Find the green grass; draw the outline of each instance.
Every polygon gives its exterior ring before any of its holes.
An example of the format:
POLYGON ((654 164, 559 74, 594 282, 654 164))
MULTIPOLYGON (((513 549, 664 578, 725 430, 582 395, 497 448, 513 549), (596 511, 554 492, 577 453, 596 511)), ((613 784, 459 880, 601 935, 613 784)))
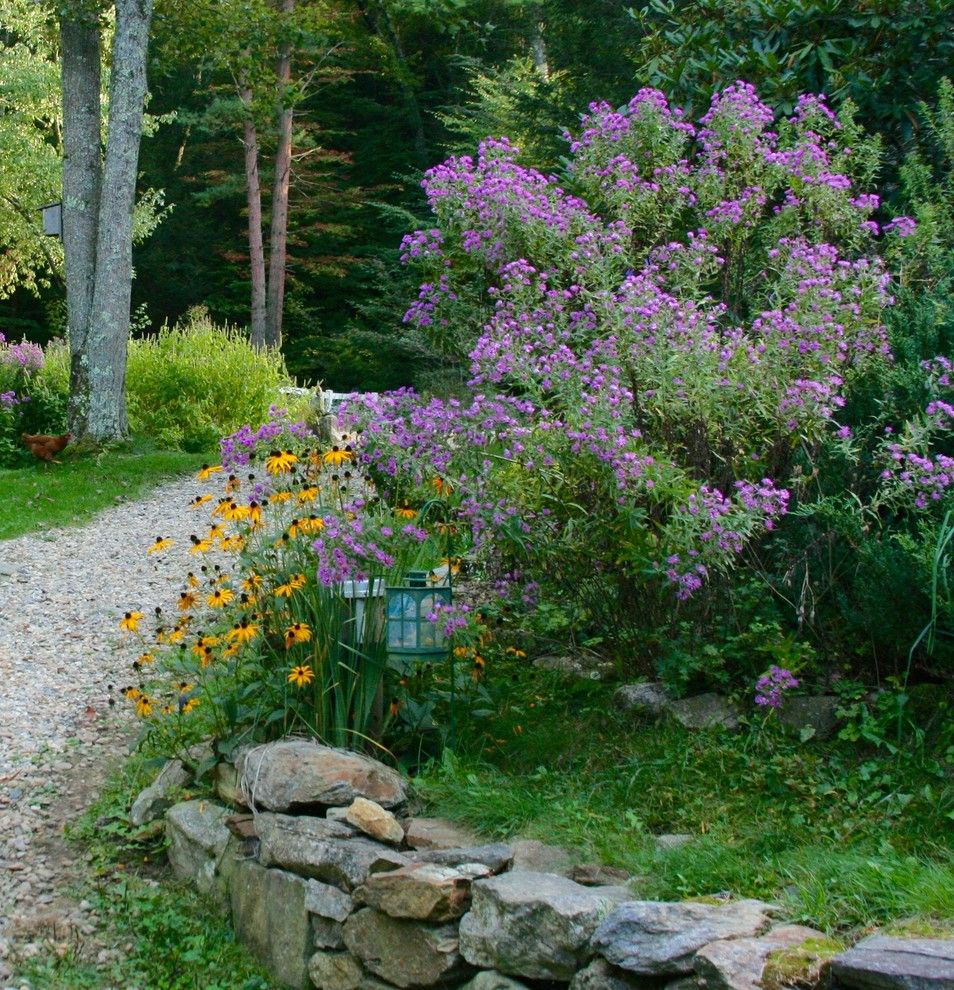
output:
POLYGON ((674 725, 640 726, 612 709, 610 689, 583 682, 569 683, 543 671, 500 669, 500 697, 493 715, 463 717, 457 751, 469 756, 449 757, 424 769, 416 786, 431 812, 463 820, 495 839, 521 835, 581 850, 585 858, 627 868, 635 877, 639 896, 667 900, 726 892, 780 902, 787 918, 847 936, 870 924, 904 923, 935 929, 942 919, 954 917, 954 873, 951 774, 954 747, 944 738, 924 746, 906 745, 892 755, 888 747, 856 742, 802 743, 770 724, 754 723, 735 735, 719 732, 689 733, 674 725), (667 852, 657 849, 656 834, 683 832, 693 837, 689 844, 667 852))
POLYGON ((61 457, 64 463, 47 465, 38 462, 19 469, 0 469, 0 503, 5 507, 0 517, 0 540, 50 528, 85 522, 96 513, 116 503, 117 499, 135 499, 168 477, 194 470, 209 459, 210 455, 169 451, 147 450, 127 452, 106 451, 97 455, 70 458, 68 449, 61 457))
POLYGON ((86 898, 102 920, 95 940, 117 950, 117 958, 101 962, 78 945, 64 945, 63 955, 46 954, 24 964, 16 974, 34 990, 106 990, 117 987, 143 987, 152 990, 268 990, 271 984, 243 947, 236 942, 227 914, 185 885, 174 881, 164 868, 164 837, 161 829, 135 830, 128 825, 126 815, 134 794, 156 774, 156 766, 137 753, 128 764, 111 775, 98 801, 67 831, 69 840, 82 844, 91 855, 88 875, 73 892, 76 899, 86 898))

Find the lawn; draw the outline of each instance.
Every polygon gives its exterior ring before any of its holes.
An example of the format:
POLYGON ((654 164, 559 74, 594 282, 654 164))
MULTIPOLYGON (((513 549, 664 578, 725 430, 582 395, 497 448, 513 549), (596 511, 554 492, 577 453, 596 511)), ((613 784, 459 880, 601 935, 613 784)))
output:
MULTIPOLYGON (((552 673, 514 665, 487 672, 500 678, 502 703, 479 718, 464 713, 458 753, 426 768, 416 782, 430 812, 464 820, 495 839, 520 835, 581 850, 586 859, 623 867, 634 875, 637 895, 656 900, 712 895, 723 891, 777 901, 788 919, 815 926, 835 935, 852 936, 872 924, 951 933, 954 914, 954 801, 949 774, 949 711, 936 711, 934 732, 899 748, 893 745, 895 722, 885 720, 879 740, 877 712, 858 713, 870 738, 803 743, 769 719, 754 720, 735 735, 722 731, 689 732, 675 725, 641 725, 613 709, 611 688, 590 682, 569 682, 552 673), (692 837, 684 846, 666 851, 658 847, 656 835, 679 832, 692 837)), ((844 734, 850 737, 857 722, 849 721, 844 734)))
POLYGON ((210 455, 165 450, 145 449, 128 452, 107 451, 94 456, 69 458, 68 450, 62 457, 62 463, 49 465, 39 462, 17 469, 0 469, 0 502, 5 510, 0 519, 0 539, 9 539, 26 533, 85 522, 95 514, 120 500, 135 499, 169 477, 192 471, 208 460, 210 455))

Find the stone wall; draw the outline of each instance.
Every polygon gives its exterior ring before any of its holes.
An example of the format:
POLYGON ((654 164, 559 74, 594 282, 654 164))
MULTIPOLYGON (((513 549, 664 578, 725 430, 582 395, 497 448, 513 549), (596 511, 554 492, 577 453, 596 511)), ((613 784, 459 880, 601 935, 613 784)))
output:
MULTIPOLYGON (((594 865, 575 865, 564 852, 532 843, 482 844, 470 831, 441 820, 402 817, 407 799, 406 783, 395 771, 367 757, 301 740, 285 740, 245 752, 234 767, 221 766, 215 775, 220 802, 196 800, 177 803, 165 812, 171 868, 230 911, 236 933, 283 987, 325 990, 379 990, 438 987, 477 990, 566 987, 570 990, 690 990, 694 988, 745 990, 839 985, 848 988, 954 988, 954 953, 950 941, 869 939, 842 955, 819 931, 778 923, 776 907, 757 901, 712 898, 674 903, 637 900, 624 884, 625 874, 594 865)), ((162 795, 150 792, 150 814, 160 813, 162 795)), ((167 768, 167 780, 181 779, 167 768)))

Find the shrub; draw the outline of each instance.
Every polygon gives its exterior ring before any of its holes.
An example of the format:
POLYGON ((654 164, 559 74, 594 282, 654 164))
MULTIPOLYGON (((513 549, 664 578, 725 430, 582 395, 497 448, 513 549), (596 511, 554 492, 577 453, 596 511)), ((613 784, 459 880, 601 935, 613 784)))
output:
POLYGON ((130 342, 126 381, 129 420, 132 433, 152 440, 160 446, 199 450, 212 448, 221 436, 232 432, 245 422, 262 422, 282 386, 291 384, 278 352, 254 349, 239 328, 215 326, 208 317, 198 312, 178 326, 164 326, 157 335, 130 342))
MULTIPOLYGON (((67 391, 60 390, 52 381, 56 370, 50 367, 50 357, 37 345, 25 340, 18 343, 8 343, 0 332, 0 466, 11 466, 28 460, 30 455, 22 446, 21 433, 60 433, 65 429, 67 391)), ((56 351, 56 345, 51 345, 51 351, 56 351)))
MULTIPOLYGON (((688 622, 698 637, 720 607, 728 610, 746 564, 778 594, 791 633, 812 638, 829 654, 847 643, 816 634, 813 596, 829 595, 858 564, 848 529, 889 541, 937 519, 954 479, 942 440, 949 427, 949 367, 943 358, 920 369, 908 408, 866 403, 875 384, 889 380, 894 365, 883 317, 893 287, 876 251, 898 254, 917 225, 907 217, 878 223, 879 197, 863 191, 878 166, 877 148, 854 125, 850 108, 839 117, 818 97, 802 96, 790 117, 778 121, 749 85, 738 83, 715 95, 708 113, 693 124, 658 91, 643 90, 622 110, 594 103, 571 142, 565 183, 522 166, 506 139, 483 141, 476 159, 458 156, 427 172, 424 185, 438 225, 405 237, 404 259, 423 268, 426 279, 406 317, 446 353, 469 360, 473 401, 428 400, 407 392, 357 401, 348 409, 348 425, 363 427, 362 460, 392 501, 416 495, 425 479, 437 473, 455 489, 455 510, 471 530, 487 571, 517 609, 548 602, 572 617, 579 638, 610 643, 620 657, 663 660, 678 624, 688 622), (834 547, 843 556, 827 587, 815 592, 824 555, 834 547), (812 530, 819 539, 806 547, 802 536, 812 530)), ((785 652, 811 658, 812 650, 791 642, 785 652)), ((893 661, 899 661, 910 643, 895 643, 893 661)), ((741 629, 759 617, 738 615, 741 629)), ((681 679, 695 676, 683 661, 681 679)))

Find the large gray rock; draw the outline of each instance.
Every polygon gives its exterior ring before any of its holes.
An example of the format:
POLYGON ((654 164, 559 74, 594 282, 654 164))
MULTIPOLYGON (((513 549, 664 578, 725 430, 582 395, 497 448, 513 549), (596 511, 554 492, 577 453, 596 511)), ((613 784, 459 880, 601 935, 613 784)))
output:
POLYGON ((174 796, 191 781, 192 776, 181 760, 173 759, 166 762, 154 781, 140 792, 132 804, 129 814, 129 822, 136 827, 141 827, 159 818, 173 803, 174 796))
POLYGON ((233 836, 224 822, 230 813, 228 809, 205 800, 196 800, 175 804, 166 814, 166 833, 168 841, 168 860, 176 877, 192 882, 200 892, 218 897, 223 897, 226 874, 226 850, 233 836))
POLYGON ((365 968, 390 983, 401 988, 430 987, 447 982, 454 976, 463 977, 467 968, 459 952, 457 927, 453 924, 438 926, 425 925, 414 921, 392 918, 371 908, 365 908, 349 916, 344 927, 344 939, 348 950, 362 962, 365 968))
POLYGON ((273 811, 299 811, 321 806, 350 805, 357 797, 364 797, 390 809, 406 802, 406 785, 400 774, 376 760, 354 752, 330 748, 311 741, 290 739, 258 746, 244 754, 240 760, 241 788, 249 803, 254 801, 255 806, 273 811))
POLYGON ((860 941, 851 949, 835 958, 832 963, 832 971, 839 985, 859 990, 951 990, 954 986, 954 939, 902 938, 875 935, 860 941))
POLYGON ((471 911, 461 920, 460 933, 461 952, 467 961, 477 966, 531 979, 569 980, 587 959, 589 939, 604 917, 629 895, 619 887, 596 888, 585 887, 559 875, 515 871, 473 883, 471 911))
POLYGON ((812 730, 808 737, 820 740, 830 739, 837 728, 839 719, 836 712, 841 703, 836 696, 794 696, 786 698, 782 707, 779 711, 779 717, 783 724, 800 731, 812 730))
POLYGON ((670 702, 667 709, 674 719, 687 729, 694 730, 721 727, 732 729, 738 728, 738 709, 719 694, 711 692, 692 697, 670 702))
POLYGON ((339 949, 343 947, 343 923, 354 909, 354 902, 351 896, 335 887, 312 879, 309 883, 306 895, 306 910, 310 913, 314 947, 321 949, 339 949))
POLYGON ((640 978, 612 966, 605 960, 598 957, 587 966, 576 973, 569 985, 569 990, 637 990, 645 985, 645 981, 640 978))
POLYGON ((355 893, 356 898, 363 903, 396 918, 405 918, 437 923, 450 921, 462 916, 471 904, 471 880, 490 874, 488 868, 480 864, 460 868, 446 867, 435 864, 415 864, 390 872, 371 875, 355 893))
POLYGON ((466 827, 443 818, 425 818, 415 817, 404 822, 405 838, 407 845, 416 850, 451 849, 478 845, 479 839, 475 832, 466 827))
POLYGON ((526 839, 518 839, 508 843, 513 851, 512 870, 566 875, 573 869, 576 859, 569 851, 562 847, 546 844, 538 840, 526 839))
POLYGON ((256 826, 261 844, 259 858, 263 865, 281 867, 349 891, 364 882, 369 874, 399 868, 409 862, 402 854, 365 839, 348 837, 354 834, 347 825, 325 819, 288 816, 263 813, 257 817, 256 826))
POLYGON ((346 952, 332 952, 318 951, 311 959, 309 965, 309 973, 317 990, 389 990, 389 985, 366 973, 358 960, 346 952))
POLYGON ((592 949, 615 966, 640 975, 657 976, 688 974, 693 970, 693 955, 706 944, 722 939, 752 937, 763 933, 770 925, 771 906, 758 901, 746 900, 721 904, 690 902, 673 903, 648 901, 631 901, 616 908, 599 927, 592 939, 592 949))
POLYGON ((230 885, 232 917, 236 935, 268 969, 271 976, 282 985, 297 990, 311 990, 308 968, 312 945, 311 923, 307 905, 309 881, 285 871, 267 869, 252 861, 241 861, 236 866, 230 885))
POLYGON ((644 683, 626 684, 618 688, 613 697, 614 704, 621 710, 640 717, 653 718, 663 715, 673 699, 663 682, 646 682, 644 683))
POLYGON ((490 970, 480 972, 459 990, 528 990, 525 984, 495 971, 490 970))
POLYGON ((487 845, 447 849, 436 849, 416 851, 407 855, 413 862, 427 862, 456 867, 472 863, 479 863, 488 867, 492 873, 499 873, 509 868, 513 860, 513 849, 509 846, 499 842, 487 845))
POLYGON ((811 941, 824 941, 825 937, 821 932, 801 926, 781 926, 760 937, 716 941, 702 947, 695 956, 694 969, 706 990, 762 990, 765 971, 769 956, 782 950, 795 948, 811 941))
POLYGON ((345 821, 373 839, 395 845, 400 845, 404 839, 404 831, 394 815, 375 802, 359 797, 346 809, 345 821))

